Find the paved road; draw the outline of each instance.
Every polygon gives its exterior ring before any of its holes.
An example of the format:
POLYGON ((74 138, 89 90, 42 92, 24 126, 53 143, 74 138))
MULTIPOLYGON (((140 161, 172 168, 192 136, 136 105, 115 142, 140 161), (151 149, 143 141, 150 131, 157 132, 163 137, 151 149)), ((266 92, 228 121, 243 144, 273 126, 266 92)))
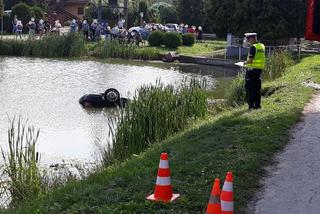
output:
POLYGON ((284 151, 276 157, 277 164, 268 169, 270 175, 262 182, 264 188, 257 196, 256 201, 252 202, 248 213, 263 214, 320 214, 320 93, 318 93, 304 109, 304 113, 303 120, 297 124, 295 128, 292 130, 290 142, 284 151))

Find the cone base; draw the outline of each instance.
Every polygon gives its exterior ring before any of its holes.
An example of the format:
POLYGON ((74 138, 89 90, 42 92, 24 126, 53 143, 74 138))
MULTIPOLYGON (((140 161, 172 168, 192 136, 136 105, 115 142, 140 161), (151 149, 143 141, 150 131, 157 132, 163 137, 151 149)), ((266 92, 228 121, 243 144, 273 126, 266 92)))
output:
POLYGON ((147 200, 148 200, 167 203, 171 202, 178 198, 180 195, 181 194, 173 194, 170 200, 165 200, 157 199, 153 196, 155 195, 153 194, 149 196, 148 195, 147 200))

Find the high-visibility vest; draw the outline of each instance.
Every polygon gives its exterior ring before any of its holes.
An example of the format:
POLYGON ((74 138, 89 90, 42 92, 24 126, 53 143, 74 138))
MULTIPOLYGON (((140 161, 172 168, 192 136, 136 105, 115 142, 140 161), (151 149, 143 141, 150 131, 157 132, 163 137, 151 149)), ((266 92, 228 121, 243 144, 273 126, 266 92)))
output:
POLYGON ((251 64, 247 64, 247 67, 252 68, 260 69, 264 69, 265 67, 265 60, 266 62, 265 55, 265 46, 263 44, 259 43, 256 43, 252 45, 255 47, 256 51, 255 55, 253 59, 253 63, 251 64))

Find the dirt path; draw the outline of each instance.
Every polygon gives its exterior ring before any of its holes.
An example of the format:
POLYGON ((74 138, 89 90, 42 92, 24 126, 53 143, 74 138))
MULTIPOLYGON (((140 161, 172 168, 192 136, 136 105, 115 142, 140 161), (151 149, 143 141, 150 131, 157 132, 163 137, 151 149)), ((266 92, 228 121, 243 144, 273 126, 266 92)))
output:
POLYGON ((248 213, 263 214, 320 214, 320 93, 318 93, 305 108, 303 114, 303 120, 296 125, 292 131, 290 141, 284 151, 276 156, 276 160, 277 164, 268 168, 268 175, 262 182, 263 190, 257 194, 256 200, 251 203, 248 213))

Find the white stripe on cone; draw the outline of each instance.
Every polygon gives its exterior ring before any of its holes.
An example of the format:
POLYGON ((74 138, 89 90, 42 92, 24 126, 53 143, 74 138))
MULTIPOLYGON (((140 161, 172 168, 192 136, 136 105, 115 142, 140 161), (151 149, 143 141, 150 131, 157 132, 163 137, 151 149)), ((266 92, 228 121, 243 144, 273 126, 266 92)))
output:
POLYGON ((223 187, 222 191, 223 189, 223 191, 232 192, 233 190, 233 183, 231 182, 225 181, 223 187))
POLYGON ((160 160, 159 167, 160 168, 164 169, 168 169, 169 167, 169 165, 168 160, 160 160))
POLYGON ((234 210, 233 207, 233 202, 222 201, 221 199, 221 210, 224 211, 233 211, 234 210))
POLYGON ((170 177, 161 177, 157 176, 157 179, 156 184, 162 186, 166 186, 171 185, 171 181, 170 177))

